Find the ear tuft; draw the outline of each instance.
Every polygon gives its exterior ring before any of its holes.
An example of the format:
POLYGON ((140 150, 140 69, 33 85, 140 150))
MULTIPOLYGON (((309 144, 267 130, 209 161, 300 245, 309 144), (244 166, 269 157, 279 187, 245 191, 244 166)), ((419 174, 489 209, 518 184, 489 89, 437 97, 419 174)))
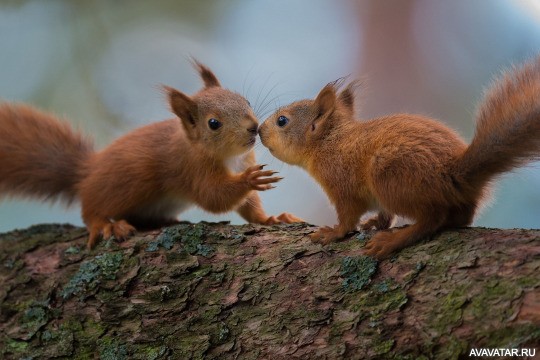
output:
POLYGON ((341 103, 350 111, 354 112, 355 95, 356 89, 358 89, 362 84, 362 82, 358 80, 355 80, 348 84, 346 88, 339 93, 338 98, 341 103))
POLYGON ((351 75, 348 75, 341 77, 326 85, 330 85, 333 86, 336 92, 340 89, 349 77, 351 75))
POLYGON ((221 87, 221 85, 219 81, 215 75, 208 67, 204 65, 194 58, 191 59, 193 65, 198 72, 204 83, 205 87, 205 88, 216 87, 221 87))

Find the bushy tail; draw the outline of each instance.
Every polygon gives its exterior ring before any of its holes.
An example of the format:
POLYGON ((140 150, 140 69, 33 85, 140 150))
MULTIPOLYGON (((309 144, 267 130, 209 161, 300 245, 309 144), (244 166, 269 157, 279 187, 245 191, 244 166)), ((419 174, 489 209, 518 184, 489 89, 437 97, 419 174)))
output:
POLYGON ((511 170, 532 161, 540 159, 540 57, 522 66, 514 68, 508 72, 489 89, 478 110, 476 131, 472 142, 458 161, 456 171, 465 183, 474 189, 478 189, 490 181, 497 175, 511 170))
POLYGON ((76 196, 76 187, 84 173, 84 165, 93 151, 92 141, 73 131, 69 125, 60 121, 55 117, 22 104, 0 104, 0 196, 7 195, 36 197, 43 199, 55 199, 60 198, 70 203, 76 196))

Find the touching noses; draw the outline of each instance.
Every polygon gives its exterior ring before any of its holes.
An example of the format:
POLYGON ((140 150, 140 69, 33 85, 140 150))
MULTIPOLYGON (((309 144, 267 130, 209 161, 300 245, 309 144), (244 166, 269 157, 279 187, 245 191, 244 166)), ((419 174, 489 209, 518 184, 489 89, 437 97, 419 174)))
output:
POLYGON ((258 130, 258 125, 256 124, 252 126, 247 129, 248 132, 253 135, 256 135, 258 130))

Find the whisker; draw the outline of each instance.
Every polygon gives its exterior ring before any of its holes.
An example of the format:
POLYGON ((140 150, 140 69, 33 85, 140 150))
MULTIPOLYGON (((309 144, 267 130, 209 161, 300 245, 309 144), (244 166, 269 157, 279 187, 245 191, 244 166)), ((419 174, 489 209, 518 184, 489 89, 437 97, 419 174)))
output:
MULTIPOLYGON (((266 114, 269 112, 267 111, 268 107, 272 105, 272 102, 274 102, 282 95, 279 95, 271 99, 260 109, 259 108, 259 112, 261 112, 261 114, 266 114)), ((272 112, 275 110, 277 110, 277 108, 275 109, 270 109, 270 112, 272 112)), ((260 116, 261 118, 264 116, 260 116)), ((259 114, 258 112, 257 114, 259 114)))
MULTIPOLYGON (((259 104, 259 102, 257 102, 257 106, 256 113, 258 113, 263 106, 264 106, 267 99, 270 95, 275 89, 279 84, 280 83, 277 83, 271 87, 266 94, 259 104)), ((266 85, 265 83, 261 89, 259 96, 262 92, 262 91, 266 85)), ((256 99, 259 100, 259 97, 256 99)))
POLYGON ((244 78, 242 85, 242 91, 241 93, 244 98, 248 97, 245 91, 245 86, 248 78, 255 66, 255 64, 253 64, 248 71, 244 78))
MULTIPOLYGON (((275 97, 268 99, 267 99, 270 93, 270 91, 264 99, 263 98, 263 103, 261 103, 261 107, 260 105, 257 110, 257 114, 258 114, 265 111, 272 102, 273 101, 277 98, 283 95, 276 95, 275 97)), ((270 90, 271 91, 273 91, 275 87, 275 86, 270 90)))
MULTIPOLYGON (((259 101, 262 93, 268 84, 268 83, 270 80, 270 79, 274 74, 275 73, 270 73, 272 74, 269 74, 261 87, 257 95, 257 97, 255 103, 256 105, 254 110, 256 114, 260 105, 259 101)), ((273 90, 277 85, 276 83, 269 91, 269 92, 273 91, 273 90)))

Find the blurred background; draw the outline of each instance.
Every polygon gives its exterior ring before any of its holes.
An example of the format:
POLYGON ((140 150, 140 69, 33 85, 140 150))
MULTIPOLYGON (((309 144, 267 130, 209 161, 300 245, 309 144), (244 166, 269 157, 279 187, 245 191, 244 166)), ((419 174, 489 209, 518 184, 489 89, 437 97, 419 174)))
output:
MULTIPOLYGON (((261 120, 277 107, 302 98, 313 98, 324 84, 342 76, 364 77, 367 81, 358 101, 359 117, 366 118, 397 112, 419 113, 437 118, 454 128, 468 140, 473 135, 475 104, 481 99, 483 90, 501 69, 521 62, 540 52, 540 0, 447 1, 415 0, 293 0, 222 1, 166 0, 142 1, 2 0, 0 4, 0 100, 26 102, 64 116, 85 132, 93 135, 99 149, 132 128, 171 117, 158 84, 170 85, 189 93, 197 91, 201 84, 189 63, 189 57, 194 56, 212 68, 224 85, 246 96, 259 113, 261 120)), ((336 221, 334 210, 320 188, 303 170, 281 163, 259 144, 256 148, 258 159, 286 177, 275 189, 261 194, 267 212, 274 215, 288 210, 314 224, 331 225, 336 221)), ((540 163, 505 176, 498 182, 494 199, 474 223, 482 226, 540 228, 540 163)), ((78 206, 66 209, 60 204, 53 205, 15 199, 1 199, 0 204, 0 232, 44 222, 68 222, 81 225, 78 206)), ((183 220, 229 220, 240 224, 243 220, 234 213, 214 216, 194 208, 179 216, 183 220)))

